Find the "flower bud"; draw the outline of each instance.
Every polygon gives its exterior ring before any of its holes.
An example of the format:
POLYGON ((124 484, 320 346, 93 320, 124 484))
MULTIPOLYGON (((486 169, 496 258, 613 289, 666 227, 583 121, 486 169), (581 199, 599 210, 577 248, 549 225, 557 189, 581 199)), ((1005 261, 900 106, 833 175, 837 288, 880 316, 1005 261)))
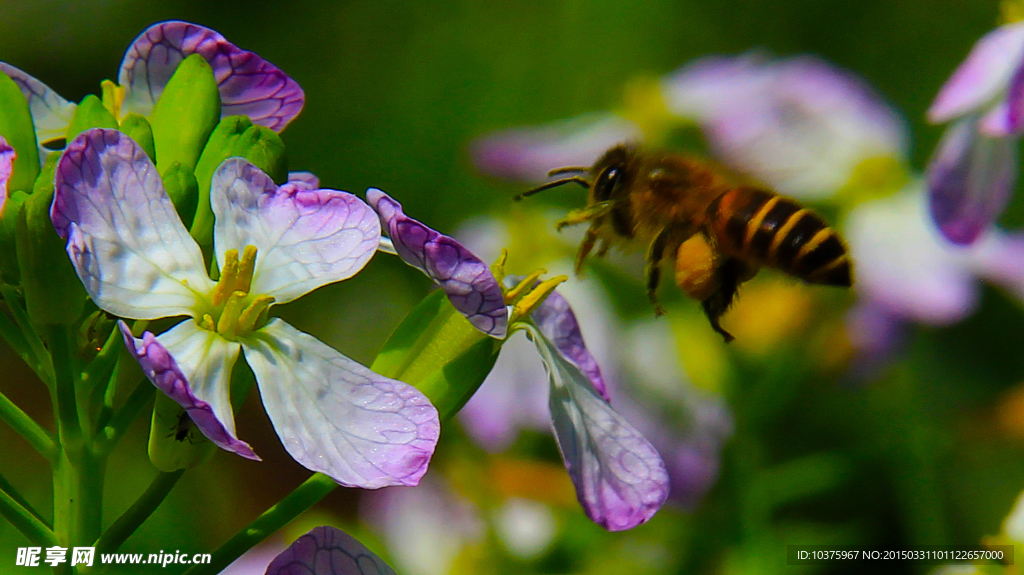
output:
POLYGON ((0 281, 13 285, 18 285, 19 279, 16 247, 16 235, 19 213, 25 200, 28 198, 28 194, 19 190, 8 195, 0 217, 0 281))
POLYGON ((0 72, 0 133, 14 149, 16 153, 11 176, 8 182, 8 191, 20 190, 27 191, 31 189, 39 172, 39 162, 38 147, 28 102, 16 84, 6 75, 0 72))
POLYGON ((116 120, 98 97, 93 94, 85 97, 76 108, 72 120, 67 129, 66 141, 70 142, 82 132, 92 128, 99 128, 118 129, 118 124, 116 120))
POLYGON ((179 216, 186 227, 191 226, 196 213, 198 198, 198 184, 196 178, 191 169, 175 161, 163 174, 162 178, 165 188, 179 216))
POLYGON ((157 158, 157 167, 162 173, 176 161, 190 169, 194 169, 206 143, 220 118, 221 108, 217 83, 209 64, 200 54, 193 54, 180 63, 156 104, 150 117, 157 158))
POLYGON ((156 162, 156 157, 154 139, 152 128, 150 124, 146 118, 136 113, 129 113, 120 123, 120 131, 132 138, 146 153, 152 161, 156 162))

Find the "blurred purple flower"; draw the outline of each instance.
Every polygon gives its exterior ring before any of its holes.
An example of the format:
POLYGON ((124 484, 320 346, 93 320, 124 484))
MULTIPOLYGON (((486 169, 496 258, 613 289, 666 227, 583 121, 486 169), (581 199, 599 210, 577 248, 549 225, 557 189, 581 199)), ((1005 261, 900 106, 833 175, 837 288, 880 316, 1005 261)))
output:
POLYGON ((8 183, 12 173, 13 167, 13 163, 16 157, 16 152, 1 135, 0 137, 0 213, 2 213, 8 193, 8 183))
POLYGON ((479 509, 469 501, 459 496, 433 474, 414 487, 395 487, 363 494, 360 503, 360 515, 380 532, 397 566, 407 575, 448 575, 454 562, 465 547, 483 540, 486 533, 479 509))
POLYGON ((272 561, 266 570, 266 575, 396 575, 394 570, 357 540, 339 529, 328 526, 321 526, 313 529, 300 537, 272 561))
MULTIPOLYGON (((200 54, 212 67, 220 92, 222 116, 241 115, 249 116, 253 122, 280 132, 298 115, 304 105, 304 94, 298 84, 276 67, 254 53, 242 50, 211 29, 181 21, 169 21, 152 25, 136 38, 125 54, 117 79, 124 91, 117 120, 132 112, 148 116, 180 62, 192 54, 200 54)), ((0 69, 17 83, 28 100, 40 145, 63 139, 75 112, 76 104, 67 101, 39 80, 11 65, 0 62, 0 69)))
POLYGON ((406 263, 422 271, 443 289, 454 307, 467 318, 474 327, 496 339, 504 339, 507 329, 508 315, 501 289, 489 266, 451 237, 444 235, 405 215, 400 204, 381 190, 371 189, 367 191, 367 201, 379 215, 381 225, 387 229, 391 246, 386 246, 385 251, 393 251, 406 263))
POLYGON ((149 320, 182 315, 188 318, 158 337, 147 332, 138 340, 121 321, 125 343, 155 385, 187 410, 196 426, 216 445, 249 458, 257 458, 248 445, 236 438, 230 395, 230 373, 241 351, 254 372, 265 408, 287 451, 306 468, 325 473, 343 485, 368 488, 416 484, 425 472, 439 435, 439 415, 423 394, 406 384, 378 375, 316 339, 267 314, 271 305, 290 302, 321 286, 351 277, 365 265, 377 248, 381 230, 375 214, 364 202, 346 192, 286 184, 280 187, 254 165, 241 158, 229 158, 216 169, 211 186, 211 204, 215 215, 214 244, 221 279, 210 280, 200 250, 178 217, 153 163, 137 143, 118 131, 95 129, 81 133, 70 145, 57 165, 52 220, 85 287, 96 306, 122 318, 149 320))
POLYGON ((1008 203, 1016 179, 1017 141, 1024 131, 1024 23, 1019 22, 1002 26, 980 39, 964 61, 940 90, 928 112, 929 120, 934 123, 955 122, 948 127, 929 164, 928 173, 931 213, 944 237, 955 244, 966 245, 975 242, 998 217, 1008 203))
POLYGON ((849 325, 853 342, 861 348, 882 350, 890 348, 896 341, 898 322, 912 321, 935 325, 945 325, 959 321, 971 313, 978 303, 978 279, 986 279, 1002 286, 1024 299, 1024 236, 1017 234, 1010 235, 990 228, 971 246, 955 246, 943 241, 927 214, 922 181, 916 181, 898 195, 861 204, 849 213, 845 228, 852 255, 858 264, 856 289, 861 297, 860 305, 869 307, 855 312, 849 325))
MULTIPOLYGON (((902 119, 861 80, 818 59, 806 56, 772 61, 754 53, 739 56, 702 58, 661 79, 660 100, 668 110, 663 121, 681 125, 692 122, 701 127, 713 152, 738 171, 769 184, 781 192, 803 198, 828 196, 849 183, 862 161, 889 157, 902 162, 908 140, 902 119)), ((485 137, 474 146, 474 157, 481 170, 494 175, 530 180, 542 180, 547 170, 566 165, 590 165, 610 146, 626 141, 649 138, 652 134, 641 134, 638 125, 628 120, 628 109, 623 115, 593 114, 552 127, 513 130, 485 137)), ((656 147, 661 141, 647 142, 656 147)))

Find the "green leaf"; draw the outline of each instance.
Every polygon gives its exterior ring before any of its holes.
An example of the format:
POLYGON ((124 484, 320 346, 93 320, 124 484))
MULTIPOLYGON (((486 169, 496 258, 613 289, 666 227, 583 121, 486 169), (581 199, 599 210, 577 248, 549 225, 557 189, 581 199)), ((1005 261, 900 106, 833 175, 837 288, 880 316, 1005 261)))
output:
POLYGON ((8 195, 6 202, 0 215, 0 280, 12 285, 18 285, 20 276, 18 269, 16 247, 16 236, 19 213, 24 202, 29 196, 26 192, 19 190, 8 195))
POLYGON ((251 120, 245 116, 230 116, 221 120, 212 133, 195 167, 195 174, 198 184, 198 202, 196 214, 190 232, 201 246, 208 246, 212 244, 212 238, 214 218, 210 202, 210 186, 213 173, 222 162, 233 155, 236 144, 247 130, 253 126, 251 120))
POLYGON ((32 194, 25 199, 19 214, 16 232, 16 247, 18 266, 25 295, 27 312, 32 321, 40 325, 51 324, 71 325, 83 314, 86 294, 65 249, 66 242, 57 235, 49 215, 54 192, 54 171, 61 153, 53 151, 47 159, 32 194))
POLYGON ((118 129, 118 124, 116 120, 98 97, 93 94, 85 97, 77 107, 71 122, 68 127, 66 140, 69 144, 81 133, 89 129, 96 128, 118 129))
POLYGON ((154 107, 150 120, 154 139, 158 170, 162 173, 176 161, 194 170, 207 141, 219 120, 221 111, 220 98, 216 81, 211 67, 201 55, 193 54, 180 63, 154 107))
POLYGON ((399 326, 386 343, 370 368, 377 373, 410 384, 423 392, 438 410, 442 421, 458 412, 483 382, 493 367, 503 342, 487 336, 472 326, 450 303, 442 290, 436 290, 419 303, 399 326))
POLYGON ((121 122, 120 127, 120 131, 132 138, 147 154, 152 162, 156 163, 156 157, 154 139, 152 128, 147 119, 142 115, 135 113, 129 113, 121 122))
POLYGON ((39 151, 33 122, 27 100, 18 87, 8 76, 0 72, 0 133, 15 150, 17 156, 13 165, 13 171, 8 184, 8 190, 30 191, 40 171, 39 151))
POLYGON ((179 216, 186 227, 191 226, 195 215, 198 201, 198 184, 196 178, 191 169, 175 161, 165 172, 162 177, 166 189, 179 216))

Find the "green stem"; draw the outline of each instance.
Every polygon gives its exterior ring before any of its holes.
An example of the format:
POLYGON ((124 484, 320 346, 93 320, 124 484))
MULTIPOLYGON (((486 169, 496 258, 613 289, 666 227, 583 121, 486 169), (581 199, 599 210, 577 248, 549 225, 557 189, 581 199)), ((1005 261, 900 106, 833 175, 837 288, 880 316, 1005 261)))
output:
POLYGON ((38 452, 45 458, 52 462, 57 453, 57 448, 54 442, 54 437, 2 393, 0 393, 0 419, 4 420, 38 452))
POLYGON ((147 379, 143 379, 136 387, 120 409, 110 418, 109 422, 101 423, 101 428, 95 439, 97 452, 101 454, 109 454, 130 425, 155 394, 156 388, 147 379))
POLYGON ((58 425, 58 435, 61 445, 74 456, 83 449, 83 445, 80 422, 77 408, 76 385, 68 331, 66 326, 52 324, 45 327, 52 358, 55 388, 58 425))
POLYGON ((24 496, 22 496, 6 478, 0 475, 0 491, 4 492, 16 502, 23 507, 37 519, 49 528, 49 526, 43 518, 31 505, 24 496))
POLYGON ((139 499, 114 522, 95 543, 96 554, 108 553, 116 551, 130 535, 134 533, 150 516, 164 500, 186 470, 182 469, 172 472, 160 472, 139 499))
POLYGON ((58 540, 52 531, 29 509, 20 503, 18 499, 4 489, 0 489, 0 514, 12 524, 34 544, 43 547, 51 547, 57 544, 58 540))
POLYGON ((208 564, 196 565, 186 571, 184 575, 213 575, 219 573, 241 555, 309 509, 339 485, 330 478, 320 473, 316 473, 283 499, 265 512, 215 551, 212 555, 212 562, 208 564))
POLYGON ((12 286, 4 285, 0 287, 0 294, 6 303, 18 327, 21 331, 29 347, 37 360, 37 365, 33 366, 39 377, 52 389, 54 382, 54 376, 50 364, 47 360, 49 354, 45 345, 38 334, 24 309, 20 305, 16 291, 12 286))

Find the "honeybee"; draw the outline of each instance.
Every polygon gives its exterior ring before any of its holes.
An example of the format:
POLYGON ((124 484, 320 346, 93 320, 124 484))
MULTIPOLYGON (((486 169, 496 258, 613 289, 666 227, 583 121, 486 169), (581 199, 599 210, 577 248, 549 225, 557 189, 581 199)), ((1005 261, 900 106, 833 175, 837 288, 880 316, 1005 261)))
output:
POLYGON ((762 266, 772 267, 810 283, 844 287, 852 286, 852 264, 844 240, 822 218, 790 198, 751 185, 736 185, 724 170, 712 166, 708 161, 682 154, 653 152, 632 144, 621 144, 610 149, 591 167, 562 167, 549 172, 549 176, 567 176, 543 184, 515 197, 516 201, 550 188, 575 183, 588 189, 588 202, 585 208, 574 210, 556 224, 556 229, 586 223, 590 224, 575 258, 575 272, 580 275, 585 261, 599 240, 598 257, 605 255, 610 247, 617 244, 627 249, 646 249, 646 290, 658 316, 664 313, 657 296, 663 259, 675 256, 675 282, 685 294, 701 302, 712 328, 728 342, 734 337, 721 327, 720 320, 737 295, 739 285, 753 277, 762 266))

